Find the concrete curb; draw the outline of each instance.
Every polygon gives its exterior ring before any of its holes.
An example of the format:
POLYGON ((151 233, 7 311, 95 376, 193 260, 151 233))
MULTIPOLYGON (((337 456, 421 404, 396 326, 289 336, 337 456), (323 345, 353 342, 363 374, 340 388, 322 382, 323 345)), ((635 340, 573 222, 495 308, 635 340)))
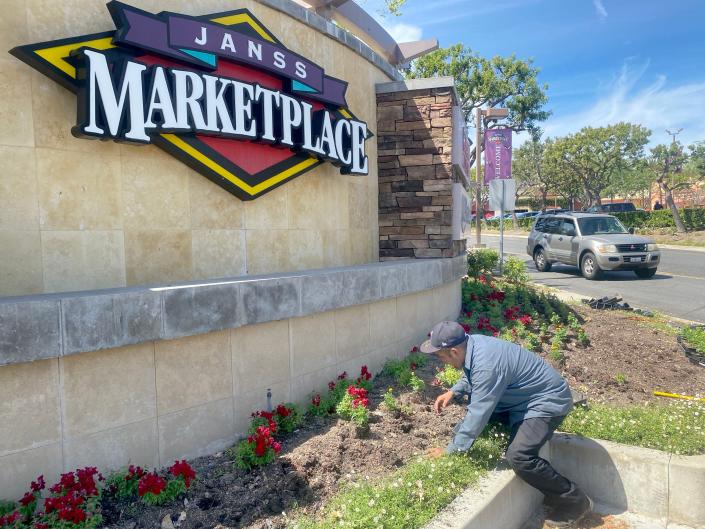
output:
POLYGON ((488 529, 492 528, 513 529, 522 527, 535 513, 542 500, 540 493, 516 477, 512 470, 498 470, 481 479, 475 487, 468 489, 459 496, 423 529, 488 529))
MULTIPOLYGON (((568 434, 556 434, 542 455, 551 461, 558 471, 577 483, 596 503, 598 513, 633 513, 647 517, 660 527, 671 529, 686 527, 693 529, 705 529, 705 456, 675 456, 661 451, 584 438, 568 434)), ((465 491, 423 529, 522 529, 534 525, 542 500, 541 495, 514 475, 511 470, 497 470, 481 480, 477 486, 465 491)))

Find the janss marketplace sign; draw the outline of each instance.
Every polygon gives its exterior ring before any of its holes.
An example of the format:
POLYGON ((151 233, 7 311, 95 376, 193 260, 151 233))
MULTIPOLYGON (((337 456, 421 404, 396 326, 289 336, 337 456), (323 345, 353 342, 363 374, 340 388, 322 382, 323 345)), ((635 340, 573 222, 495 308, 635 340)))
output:
POLYGON ((9 52, 78 95, 77 125, 71 130, 75 136, 145 144, 154 143, 243 200, 254 199, 327 160, 339 167, 343 174, 368 174, 365 143, 372 133, 347 108, 345 95, 348 83, 326 75, 323 68, 285 48, 247 9, 198 17, 167 13, 153 14, 113 0, 106 5, 116 26, 116 31, 16 47, 9 52))

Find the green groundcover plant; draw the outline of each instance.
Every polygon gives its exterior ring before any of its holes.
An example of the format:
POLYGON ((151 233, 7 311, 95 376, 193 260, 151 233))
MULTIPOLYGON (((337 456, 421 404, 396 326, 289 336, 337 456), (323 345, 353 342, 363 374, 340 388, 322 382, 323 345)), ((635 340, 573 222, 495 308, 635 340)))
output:
POLYGON ((290 521, 289 526, 295 529, 328 529, 334 527, 357 529, 383 528, 388 529, 414 529, 422 527, 466 488, 474 484, 496 465, 506 447, 507 435, 505 430, 497 424, 486 430, 467 455, 453 455, 434 460, 423 457, 414 458, 388 478, 377 481, 364 479, 347 483, 327 504, 318 518, 299 518, 290 521))
POLYGON ((653 404, 619 407, 600 405, 592 405, 588 408, 578 407, 568 416, 560 428, 563 431, 588 437, 659 450, 681 455, 690 455, 705 454, 705 403, 693 400, 664 404, 653 404))
POLYGON ((705 327, 697 326, 699 327, 689 327, 685 326, 681 331, 682 338, 690 348, 696 349, 694 351, 705 358, 705 327))

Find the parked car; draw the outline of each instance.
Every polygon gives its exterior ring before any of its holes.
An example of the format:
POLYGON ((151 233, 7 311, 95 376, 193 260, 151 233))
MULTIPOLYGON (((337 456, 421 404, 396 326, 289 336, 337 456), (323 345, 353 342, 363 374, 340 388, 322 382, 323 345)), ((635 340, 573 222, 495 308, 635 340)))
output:
POLYGON ((617 203, 612 203, 593 206, 587 209, 587 213, 614 213, 623 212, 636 211, 637 209, 633 203, 629 202, 619 202, 617 203))
POLYGON ((533 218, 541 214, 541 212, 539 211, 527 211, 529 212, 517 213, 517 217, 518 219, 527 218, 533 218))
POLYGON ((534 260, 537 270, 542 272, 549 271, 553 263, 561 263, 578 266, 586 279, 597 279, 603 271, 622 270, 632 270, 640 278, 647 279, 654 276, 660 261, 660 251, 653 239, 633 234, 633 229, 627 230, 616 217, 603 214, 568 212, 564 213, 538 216, 528 237, 527 252, 534 260))

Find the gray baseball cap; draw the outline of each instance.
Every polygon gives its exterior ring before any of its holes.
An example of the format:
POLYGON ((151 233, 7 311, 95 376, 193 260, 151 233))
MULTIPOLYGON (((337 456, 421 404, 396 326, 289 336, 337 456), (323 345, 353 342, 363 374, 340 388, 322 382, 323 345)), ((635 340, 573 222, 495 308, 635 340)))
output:
POLYGON ((445 348, 452 348, 465 342, 468 338, 463 327, 459 323, 452 321, 444 321, 435 325, 430 332, 430 339, 424 342, 420 347, 421 352, 428 354, 434 353, 445 348))

